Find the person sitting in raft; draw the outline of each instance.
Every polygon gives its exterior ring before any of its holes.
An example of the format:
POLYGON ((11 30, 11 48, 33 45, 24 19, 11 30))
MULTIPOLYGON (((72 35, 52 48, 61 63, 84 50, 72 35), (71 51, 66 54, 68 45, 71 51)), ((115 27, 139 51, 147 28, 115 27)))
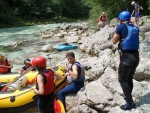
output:
POLYGON ((29 59, 25 59, 24 61, 24 65, 20 71, 19 73, 21 74, 27 70, 31 65, 32 67, 31 62, 31 60, 29 59))
POLYGON ((4 55, 0 54, 0 73, 3 74, 7 73, 11 73, 11 68, 13 68, 13 65, 11 61, 6 58, 5 57, 4 55))

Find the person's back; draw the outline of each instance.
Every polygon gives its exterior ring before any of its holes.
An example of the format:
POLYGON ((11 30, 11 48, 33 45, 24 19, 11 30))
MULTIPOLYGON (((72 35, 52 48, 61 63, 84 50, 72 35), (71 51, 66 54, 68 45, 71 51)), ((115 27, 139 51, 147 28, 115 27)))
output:
POLYGON ((128 23, 125 24, 128 30, 128 34, 126 38, 121 41, 121 47, 122 45, 121 50, 138 50, 139 48, 139 29, 132 24, 128 23))
POLYGON ((47 95, 53 92, 54 90, 54 74, 52 70, 50 69, 48 69, 43 72, 41 74, 44 79, 44 95, 47 95))
POLYGON ((76 64, 78 68, 78 77, 77 81, 79 81, 84 82, 85 80, 85 70, 83 65, 78 62, 75 62, 75 66, 76 64))
POLYGON ((36 81, 36 88, 34 89, 34 93, 37 94, 38 98, 37 97, 37 102, 39 109, 41 113, 54 113, 54 97, 55 99, 54 94, 54 81, 55 81, 56 82, 61 79, 61 76, 53 70, 52 69, 48 70, 46 68, 46 59, 44 57, 40 56, 33 58, 32 62, 32 66, 36 67, 36 68, 38 71, 39 72, 36 78, 37 78, 36 81), (54 80, 54 79, 54 75, 56 79, 54 80))
POLYGON ((130 24, 131 16, 130 12, 128 11, 122 11, 119 15, 120 24, 117 27, 114 35, 112 39, 112 43, 115 44, 118 42, 120 43, 119 53, 120 53, 120 62, 118 70, 118 75, 119 75, 118 79, 124 93, 124 98, 126 102, 126 104, 120 106, 121 109, 126 110, 130 110, 135 108, 135 104, 132 98, 133 82, 133 77, 135 73, 137 67, 139 63, 139 51, 138 53, 139 45, 139 29, 132 24, 130 24))

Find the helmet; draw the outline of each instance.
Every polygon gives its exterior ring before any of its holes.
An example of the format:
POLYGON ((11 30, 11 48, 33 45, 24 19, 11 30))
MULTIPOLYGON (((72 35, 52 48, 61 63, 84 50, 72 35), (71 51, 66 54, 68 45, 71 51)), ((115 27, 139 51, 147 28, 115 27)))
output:
POLYGON ((32 62, 32 66, 45 67, 46 67, 46 59, 44 57, 40 56, 33 58, 32 62))
POLYGON ((25 59, 24 61, 24 65, 26 62, 31 62, 30 59, 25 59))
POLYGON ((122 11, 119 15, 119 19, 121 20, 125 20, 129 21, 131 17, 131 15, 129 11, 122 11))
POLYGON ((134 5, 135 3, 135 1, 132 1, 131 5, 134 5))
POLYGON ((102 15, 105 15, 105 12, 102 12, 102 15))

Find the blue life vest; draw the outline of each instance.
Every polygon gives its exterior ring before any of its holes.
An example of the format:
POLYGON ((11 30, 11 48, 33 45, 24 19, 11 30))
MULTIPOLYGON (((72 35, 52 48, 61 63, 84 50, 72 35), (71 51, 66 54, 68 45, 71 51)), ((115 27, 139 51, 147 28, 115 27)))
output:
MULTIPOLYGON (((78 62, 73 63, 76 65, 77 65, 78 69, 78 79, 76 81, 72 76, 72 81, 84 82, 85 80, 85 73, 84 66, 83 66, 78 62)), ((73 64, 71 67, 71 71, 72 69, 73 64)))
POLYGON ((127 25, 128 33, 127 37, 121 41, 121 49, 124 50, 138 50, 139 48, 139 29, 135 26, 132 24, 125 24, 127 25))

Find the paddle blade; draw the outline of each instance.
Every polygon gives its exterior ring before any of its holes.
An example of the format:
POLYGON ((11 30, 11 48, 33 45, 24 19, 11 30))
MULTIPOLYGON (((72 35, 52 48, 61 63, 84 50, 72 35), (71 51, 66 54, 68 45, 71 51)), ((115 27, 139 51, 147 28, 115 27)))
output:
POLYGON ((63 103, 58 99, 56 100, 55 98, 54 105, 54 109, 55 113, 66 113, 65 110, 63 103))
POLYGON ((61 113, 61 108, 57 100, 55 98, 54 105, 54 109, 55 113, 61 113))

